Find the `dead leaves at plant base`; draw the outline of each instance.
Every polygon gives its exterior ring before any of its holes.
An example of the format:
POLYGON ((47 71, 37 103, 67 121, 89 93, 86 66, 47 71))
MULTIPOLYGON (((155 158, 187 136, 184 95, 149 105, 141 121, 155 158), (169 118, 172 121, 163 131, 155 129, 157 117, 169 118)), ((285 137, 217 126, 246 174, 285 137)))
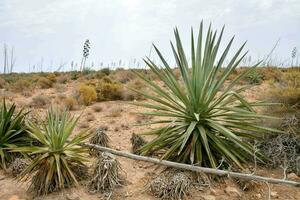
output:
MULTIPOLYGON (((107 134, 106 135, 106 130, 108 129, 102 128, 97 128, 94 134, 90 139, 89 141, 91 145, 92 144, 99 145, 105 147, 109 147, 109 144, 110 140, 107 134)), ((90 154, 94 156, 97 156, 102 153, 99 153, 99 151, 95 150, 91 148, 90 150, 90 154)))
POLYGON ((113 189, 117 186, 121 186, 123 181, 122 180, 120 176, 120 173, 121 169, 120 164, 112 154, 107 153, 103 153, 99 155, 97 160, 94 166, 94 170, 93 174, 92 179, 89 184, 89 190, 92 194, 93 193, 99 192, 104 193, 111 195, 113 191, 113 189))
POLYGON ((141 136, 134 133, 133 132, 131 139, 130 138, 132 145, 132 153, 137 154, 141 153, 139 151, 142 146, 146 144, 146 142, 141 136))
POLYGON ((193 178, 190 173, 184 172, 180 170, 167 170, 155 178, 148 184, 146 189, 150 191, 154 196, 160 198, 164 200, 180 200, 186 198, 189 194, 189 188, 190 190, 192 183, 193 185, 193 178))

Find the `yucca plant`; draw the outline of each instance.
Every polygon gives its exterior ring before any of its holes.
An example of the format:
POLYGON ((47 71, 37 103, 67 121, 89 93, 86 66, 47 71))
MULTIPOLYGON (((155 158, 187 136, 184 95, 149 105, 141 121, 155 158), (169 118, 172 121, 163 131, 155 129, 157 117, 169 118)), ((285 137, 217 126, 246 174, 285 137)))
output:
POLYGON ((16 153, 14 153, 10 152, 8 148, 19 146, 23 146, 27 144, 29 140, 28 139, 24 124, 24 119, 26 115, 22 109, 20 111, 16 111, 16 105, 14 104, 7 106, 5 100, 3 100, 2 104, 0 107, 0 156, 1 160, 0 167, 4 169, 7 169, 7 165, 13 160, 16 155, 16 153))
POLYGON ((13 151, 22 152, 26 153, 33 158, 32 162, 29 165, 20 175, 20 178, 30 177, 26 175, 33 175, 31 182, 30 189, 32 191, 37 195, 43 195, 78 183, 76 177, 75 168, 83 166, 87 157, 88 149, 79 146, 79 143, 88 138, 89 134, 86 130, 79 133, 70 139, 70 137, 73 132, 79 118, 72 117, 68 112, 60 112, 53 109, 50 109, 47 114, 47 120, 43 125, 39 126, 31 122, 28 123, 29 134, 38 141, 39 145, 37 146, 33 146, 14 148, 13 151))
MULTIPOLYGON (((223 52, 219 55, 219 49, 222 38, 224 26, 219 35, 210 26, 207 32, 205 42, 203 42, 203 23, 201 23, 199 31, 197 44, 195 45, 193 30, 191 32, 191 62, 188 61, 183 48, 177 28, 174 30, 176 43, 175 47, 171 41, 172 50, 178 67, 180 71, 180 78, 176 79, 174 72, 161 53, 154 45, 154 47, 164 67, 160 67, 148 58, 144 60, 147 65, 156 75, 163 84, 163 86, 151 80, 142 74, 137 72, 136 74, 147 83, 153 93, 146 93, 136 90, 135 91, 152 101, 136 103, 134 104, 155 110, 143 113, 143 114, 161 117, 160 119, 150 123, 156 123, 163 124, 163 126, 150 131, 144 134, 157 135, 154 139, 141 148, 141 153, 144 155, 151 152, 162 151, 164 152, 161 159, 171 159, 176 161, 196 164, 216 168, 224 157, 228 163, 243 168, 243 163, 247 161, 254 153, 254 148, 246 139, 252 139, 261 136, 263 132, 277 131, 270 128, 258 125, 257 120, 271 118, 271 117, 256 113, 254 107, 267 105, 262 102, 249 102, 243 97, 241 93, 245 88, 233 87, 243 78, 253 71, 260 63, 257 63, 254 67, 239 75, 233 80, 227 84, 224 83, 237 67, 248 52, 241 54, 244 47, 245 43, 241 46, 229 61, 225 69, 222 68, 231 47, 234 37, 230 41, 225 48, 223 52)), ((263 161, 263 156, 259 154, 255 156, 261 161, 263 161)))

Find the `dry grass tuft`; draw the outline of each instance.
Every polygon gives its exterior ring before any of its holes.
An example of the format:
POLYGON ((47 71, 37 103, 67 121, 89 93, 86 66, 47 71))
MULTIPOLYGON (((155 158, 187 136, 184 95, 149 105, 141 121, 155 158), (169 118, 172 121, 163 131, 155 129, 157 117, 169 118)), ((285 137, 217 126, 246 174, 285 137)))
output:
POLYGON ((103 109, 101 106, 97 105, 96 105, 91 108, 95 111, 93 112, 101 112, 103 109))
POLYGON ((33 96, 31 103, 30 101, 30 106, 36 107, 38 108, 42 108, 50 104, 51 102, 51 100, 46 96, 42 95, 38 95, 34 97, 33 96))
MULTIPOLYGON (((102 128, 97 128, 95 131, 94 135, 90 138, 89 142, 92 144, 93 144, 105 147, 109 147, 109 144, 110 140, 107 134, 106 133, 106 129, 102 128)), ((96 156, 100 154, 100 152, 91 148, 90 150, 90 154, 92 155, 96 155, 96 156)))

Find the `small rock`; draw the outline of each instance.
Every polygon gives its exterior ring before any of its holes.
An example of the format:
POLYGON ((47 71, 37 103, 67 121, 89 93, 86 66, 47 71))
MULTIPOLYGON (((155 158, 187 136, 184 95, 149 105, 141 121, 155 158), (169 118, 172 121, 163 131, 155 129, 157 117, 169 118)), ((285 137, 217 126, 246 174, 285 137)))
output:
POLYGON ((291 180, 299 180, 300 178, 294 173, 289 173, 287 176, 288 179, 291 180))
POLYGON ((205 200, 216 200, 216 197, 212 195, 201 195, 202 199, 205 200))
POLYGON ((230 196, 236 197, 240 197, 241 195, 240 191, 237 189, 233 187, 229 186, 227 186, 224 191, 226 191, 224 192, 230 196))
POLYGON ((121 150, 120 146, 116 146, 116 150, 121 150))
POLYGON ((271 197, 276 198, 278 198, 279 197, 277 192, 273 192, 275 191, 271 192, 271 197))

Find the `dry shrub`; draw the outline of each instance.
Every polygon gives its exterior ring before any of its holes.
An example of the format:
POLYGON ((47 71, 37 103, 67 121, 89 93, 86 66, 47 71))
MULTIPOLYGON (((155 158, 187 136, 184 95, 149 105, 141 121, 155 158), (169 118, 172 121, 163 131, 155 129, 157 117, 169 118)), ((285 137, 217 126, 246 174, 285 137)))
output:
POLYGON ((270 101, 278 103, 282 103, 287 110, 298 110, 300 107, 300 71, 294 70, 289 70, 289 71, 281 73, 277 81, 273 82, 271 85, 272 89, 267 93, 267 95, 270 101))
POLYGON ((26 160, 21 158, 17 158, 12 162, 11 167, 11 172, 14 177, 18 176, 29 164, 30 163, 26 160))
POLYGON ((27 80, 23 80, 21 79, 15 82, 15 83, 10 85, 10 90, 12 90, 14 92, 21 92, 30 90, 31 86, 31 83, 27 80))
POLYGON ((91 103, 97 99, 97 95, 96 91, 94 87, 83 84, 81 84, 77 86, 75 90, 74 95, 77 100, 80 104, 86 105, 86 106, 91 104, 91 103))
POLYGON ((123 96, 124 100, 143 100, 144 98, 143 96, 132 90, 137 90, 145 93, 146 89, 145 83, 138 79, 136 79, 131 81, 126 85, 126 88, 123 93, 123 96))
POLYGON ((47 79, 53 83, 56 82, 56 75, 54 73, 50 73, 46 76, 46 80, 47 79))
POLYGON ((1 89, 5 88, 6 84, 5 78, 4 80, 1 76, 0 78, 0 89, 1 89))
POLYGON ((118 71, 117 69, 113 75, 114 80, 118 81, 119 82, 124 84, 125 83, 129 82, 129 81, 134 79, 135 77, 135 75, 129 70, 119 69, 118 71))
POLYGON ((89 184, 89 189, 91 193, 102 192, 108 193, 112 193, 114 188, 117 186, 121 186, 122 184, 122 180, 120 176, 120 171, 121 169, 120 164, 112 154, 107 153, 103 153, 98 156, 96 163, 94 165, 94 171, 92 177, 93 177, 89 184))
POLYGON ((100 101, 117 100, 121 100, 123 97, 123 88, 122 84, 114 82, 109 82, 102 80, 98 82, 96 86, 97 96, 97 100, 100 101))
MULTIPOLYGON (((109 144, 110 140, 106 132, 107 129, 103 128, 97 128, 95 131, 94 135, 90 138, 89 143, 92 144, 101 146, 105 147, 109 147, 109 144)), ((100 156, 98 155, 102 153, 92 148, 90 148, 90 155, 96 156, 100 156)))
POLYGON ((190 174, 180 170, 167 170, 162 173, 154 179, 149 183, 148 188, 153 195, 158 198, 165 200, 181 200, 186 198, 189 194, 189 190, 191 187, 193 182, 193 178, 190 174))
POLYGON ((68 110, 76 110, 77 106, 77 102, 75 98, 71 97, 68 97, 64 99, 63 102, 64 107, 68 110))
POLYGON ((45 77, 40 77, 37 82, 37 84, 41 89, 45 89, 52 88, 53 84, 53 83, 52 81, 45 77))
POLYGON ((66 75, 62 75, 58 77, 57 76, 56 81, 61 84, 66 84, 68 80, 68 77, 66 75))
POLYGON ((138 154, 140 153, 139 150, 142 146, 146 144, 146 141, 139 135, 135 135, 137 134, 133 133, 131 139, 130 138, 132 145, 132 151, 134 154, 138 154))
POLYGON ((30 101, 30 106, 37 107, 37 108, 41 108, 46 106, 51 103, 51 100, 46 96, 42 95, 38 95, 34 97, 33 96, 31 103, 30 101))
POLYGON ((55 83, 53 86, 56 91, 57 92, 61 93, 66 91, 66 89, 67 89, 65 85, 59 83, 55 83))
POLYGON ((271 161, 269 165, 272 167, 279 167, 283 168, 287 172, 292 172, 298 174, 296 175, 300 175, 300 138, 297 136, 290 134, 280 134, 280 135, 273 137, 270 138, 265 141, 261 142, 258 146, 258 147, 265 155, 271 159, 271 161))

